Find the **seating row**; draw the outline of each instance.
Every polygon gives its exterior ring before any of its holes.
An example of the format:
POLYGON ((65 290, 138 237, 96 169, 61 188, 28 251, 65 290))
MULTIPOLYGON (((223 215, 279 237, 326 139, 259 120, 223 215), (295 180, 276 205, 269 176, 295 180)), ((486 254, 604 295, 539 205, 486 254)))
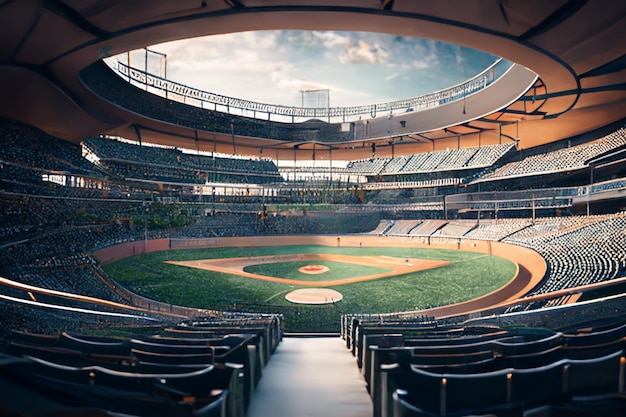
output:
POLYGON ((407 414, 402 412, 394 412, 394 397, 399 409, 400 399, 414 410, 442 416, 463 413, 464 415, 493 413, 499 415, 494 409, 515 410, 521 411, 543 406, 562 403, 574 397, 618 393, 622 394, 624 390, 624 352, 621 350, 602 357, 582 360, 562 360, 544 366, 528 369, 517 369, 511 368, 488 372, 472 374, 441 374, 428 372, 414 367, 407 369, 393 365, 387 366, 382 372, 380 397, 376 398, 374 409, 379 411, 375 416, 401 416, 407 414))
POLYGON ((526 415, 534 407, 551 407, 584 396, 620 396, 624 391, 626 364, 626 324, 617 320, 606 326, 575 331, 568 329, 561 332, 548 329, 527 327, 476 327, 457 325, 447 325, 424 318, 420 321, 371 322, 370 318, 344 317, 342 335, 355 357, 372 399, 375 417, 425 416, 482 414, 507 415, 526 415))
POLYGON ((0 381, 12 395, 0 400, 0 410, 29 415, 52 413, 79 413, 86 410, 105 415, 156 416, 243 417, 262 374, 263 367, 280 341, 281 333, 276 320, 245 321, 240 320, 212 321, 212 326, 191 322, 153 334, 137 334, 127 338, 64 333, 49 335, 13 331, 0 345, 0 381), (35 405, 28 398, 38 399, 35 405))

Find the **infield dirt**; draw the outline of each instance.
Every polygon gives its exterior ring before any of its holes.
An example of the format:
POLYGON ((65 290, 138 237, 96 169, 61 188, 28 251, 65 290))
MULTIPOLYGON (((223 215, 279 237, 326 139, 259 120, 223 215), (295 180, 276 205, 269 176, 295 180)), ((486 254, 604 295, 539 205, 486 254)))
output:
POLYGON ((298 254, 296 255, 281 255, 214 259, 187 261, 166 261, 171 264, 237 275, 249 278, 281 283, 290 285, 313 286, 321 287, 342 285, 391 277, 445 266, 451 263, 448 261, 400 258, 385 256, 356 256, 332 254, 298 254), (245 272, 243 268, 253 265, 286 262, 308 261, 312 262, 320 260, 369 266, 387 269, 389 272, 379 273, 370 275, 341 279, 317 281, 308 281, 269 276, 245 272))

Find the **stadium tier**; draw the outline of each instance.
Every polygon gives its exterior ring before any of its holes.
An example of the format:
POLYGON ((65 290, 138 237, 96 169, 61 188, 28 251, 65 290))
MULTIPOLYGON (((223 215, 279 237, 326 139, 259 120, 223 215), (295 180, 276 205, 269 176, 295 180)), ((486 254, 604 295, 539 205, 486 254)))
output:
MULTIPOLYGON (((525 380, 545 372, 562 381, 567 370, 580 368, 593 374, 599 368, 617 377, 623 343, 617 341, 582 358, 578 353, 552 353, 558 346, 526 355, 524 365, 517 356, 493 355, 500 342, 492 342, 459 364, 450 362, 455 353, 426 356, 416 353, 407 335, 427 330, 411 328, 416 319, 423 326, 457 326, 460 332, 476 332, 466 319, 496 314, 508 323, 524 322, 517 316, 555 309, 601 303, 620 294, 626 274, 626 212, 577 215, 575 201, 624 189, 623 177, 591 184, 574 176, 568 187, 478 192, 471 185, 465 190, 440 180, 430 180, 430 193, 419 193, 424 184, 401 180, 402 175, 452 175, 480 170, 485 181, 513 164, 505 160, 521 156, 508 144, 352 163, 346 171, 374 178, 393 173, 407 188, 389 201, 377 193, 393 191, 373 183, 336 185, 334 202, 344 200, 351 204, 301 204, 306 195, 312 202, 317 191, 305 183, 286 184, 272 161, 185 153, 176 149, 146 146, 103 137, 87 138, 80 147, 5 118, 2 123, 2 161, 0 274, 3 278, 0 299, 3 322, 4 380, 15 389, 35 395, 31 381, 42 377, 80 380, 90 366, 103 367, 102 375, 89 376, 89 392, 81 395, 81 407, 103 407, 92 399, 99 388, 118 398, 132 394, 135 402, 108 403, 107 411, 147 413, 151 394, 128 389, 112 394, 106 384, 128 384, 109 377, 110 372, 140 381, 162 372, 186 385, 203 374, 217 385, 210 396, 177 385, 158 389, 183 391, 192 400, 181 402, 174 397, 159 398, 168 416, 193 407, 200 416, 219 408, 234 416, 247 408, 261 367, 237 380, 225 359, 219 359, 215 350, 208 354, 191 353, 193 345, 175 348, 160 344, 168 330, 185 324, 184 317, 200 318, 191 328, 205 338, 226 337, 231 321, 239 320, 237 333, 259 338, 256 328, 275 329, 274 345, 264 348, 266 352, 274 350, 283 332, 338 331, 340 324, 358 316, 363 322, 400 320, 393 328, 377 329, 383 333, 404 334, 402 352, 412 349, 408 362, 392 372, 384 365, 390 359, 377 359, 373 369, 364 370, 376 415, 391 416, 393 407, 422 416, 455 408, 481 411, 581 407, 571 393, 602 393, 605 397, 619 391, 619 380, 580 383, 582 377, 572 376, 566 391, 547 391, 542 397, 530 396, 525 380), (546 273, 520 296, 498 307, 485 305, 482 313, 458 313, 444 317, 429 308, 364 316, 316 314, 310 307, 281 306, 267 301, 254 303, 223 294, 219 305, 198 309, 161 301, 125 288, 101 268, 97 252, 130 244, 131 254, 144 253, 151 244, 164 250, 215 246, 222 239, 273 236, 277 245, 286 236, 355 236, 370 245, 366 235, 376 239, 408 239, 411 245, 448 248, 474 247, 476 242, 494 242, 532 249, 546 261, 546 273), (103 352, 88 354, 67 346, 56 335, 59 329, 70 329, 82 336, 115 332, 115 339, 101 339, 86 346, 122 344, 129 350, 112 356, 103 352), (207 201, 190 186, 217 184, 275 187, 275 191, 258 195, 211 195, 207 201), (421 377, 424 383, 439 387, 446 378, 446 402, 429 403, 409 388, 421 377), (485 399, 481 404, 463 396, 464 384, 481 388, 484 380, 494 390, 510 391, 510 395, 485 399), (156 344, 134 346, 129 340, 149 331, 156 344), (28 339, 14 331, 28 332, 28 339), (283 210, 276 204, 290 204, 283 210)), ((540 182, 547 170, 523 161, 546 158, 553 173, 564 154, 580 155, 564 169, 575 171, 589 167, 589 161, 620 149, 625 143, 623 129, 586 144, 520 159, 529 176, 540 182)), ((517 335, 515 350, 531 349, 536 337, 517 335)), ((620 409, 621 402, 605 398, 593 406, 620 409)), ((602 319, 580 309, 578 322, 602 319)), ((54 394, 52 409, 69 407, 54 394)), ((451 344, 464 343, 457 334, 447 339, 451 344)), ((499 187, 515 186, 503 175, 499 187)), ((68 392, 61 383, 54 392, 68 392)))
POLYGON ((331 125, 313 120, 296 126, 286 123, 260 120, 187 105, 177 101, 164 99, 135 87, 121 78, 104 63, 99 61, 84 69, 81 73, 81 79, 97 94, 126 109, 162 121, 198 130, 251 137, 266 137, 293 142, 310 141, 333 142, 345 142, 351 139, 350 132, 341 132, 341 124, 331 125))
POLYGON ((491 167, 501 158, 505 156, 514 146, 514 144, 506 144, 504 145, 496 145, 474 148, 465 148, 456 150, 438 151, 430 153, 402 156, 395 158, 381 158, 352 162, 348 167, 352 173, 371 176, 380 175, 426 173, 437 171, 467 170, 491 167))
POLYGON ((606 136, 591 142, 554 151, 526 157, 518 161, 508 163, 485 174, 475 181, 477 182, 488 181, 493 179, 511 177, 534 176, 545 174, 550 174, 567 171, 574 172, 581 169, 589 168, 591 162, 601 156, 609 154, 615 151, 622 150, 626 145, 626 131, 622 128, 606 136))
MULTIPOLYGON (((620 178, 588 185, 576 178, 568 188, 500 192, 496 199, 495 192, 477 193, 437 194, 416 198, 414 193, 401 193, 386 204, 369 204, 374 201, 383 201, 376 190, 369 194, 364 186, 355 204, 326 207, 321 211, 310 203, 302 205, 303 192, 278 188, 268 195, 221 196, 204 199, 183 184, 203 185, 212 173, 228 173, 222 179, 238 184, 242 179, 264 178, 275 180, 279 175, 275 164, 267 160, 216 157, 185 153, 175 149, 144 146, 101 137, 85 139, 83 148, 44 134, 28 126, 5 119, 2 124, 3 139, 9 145, 2 148, 2 241, 5 254, 3 272, 8 277, 19 278, 26 283, 37 285, 37 271, 71 266, 86 269, 93 261, 87 254, 100 248, 134 240, 165 238, 207 238, 238 236, 338 233, 366 233, 383 236, 403 236, 422 241, 469 239, 507 242, 532 248, 548 260, 550 272, 543 287, 533 293, 542 293, 623 277, 623 217, 618 214, 593 216, 575 215, 575 198, 591 199, 591 195, 623 189, 624 180, 620 178), (167 191, 178 204, 168 203, 152 185, 166 181, 182 186, 167 191), (295 204, 292 209, 280 210, 275 202, 295 204), (125 167, 138 175, 119 175, 119 167, 125 167), (468 213, 477 213, 479 218, 460 219, 468 213), (172 177, 150 177, 151 169, 156 176, 169 172, 172 177), (553 217, 527 216, 541 211, 553 217), (592 244, 592 236, 601 236, 598 244, 592 244), (189 172, 193 174, 199 181, 189 181, 189 172), (559 246, 568 248, 567 254, 557 250, 559 246), (132 182, 143 175, 144 183, 132 182), (329 221, 332 216, 339 216, 336 222, 329 221)), ((624 128, 587 144, 520 159, 524 161, 545 155, 547 161, 561 161, 565 152, 579 157, 568 165, 576 170, 592 159, 624 147, 624 128)), ((456 151, 436 152, 425 156, 455 162, 445 167, 454 172, 481 153, 490 155, 488 171, 497 172, 512 163, 499 163, 503 155, 516 151, 507 145, 456 151)), ((334 189, 337 196, 355 194, 354 189, 334 189)), ((77 287, 69 287, 60 280, 58 290, 82 291, 77 287)), ((542 178, 546 171, 529 170, 526 175, 542 178)), ((55 279, 46 278, 43 287, 54 288, 55 279)), ((451 187, 438 187, 437 192, 445 193, 451 187)), ((378 160, 389 166, 395 159, 378 160)), ((299 191, 307 185, 298 184, 299 191)))
POLYGON ((135 145, 105 138, 94 137, 86 139, 83 144, 86 149, 111 176, 115 176, 125 179, 131 178, 157 182, 169 182, 194 184, 217 183, 229 183, 260 184, 268 182, 283 182, 276 166, 272 161, 256 159, 239 159, 184 153, 178 150, 135 145))

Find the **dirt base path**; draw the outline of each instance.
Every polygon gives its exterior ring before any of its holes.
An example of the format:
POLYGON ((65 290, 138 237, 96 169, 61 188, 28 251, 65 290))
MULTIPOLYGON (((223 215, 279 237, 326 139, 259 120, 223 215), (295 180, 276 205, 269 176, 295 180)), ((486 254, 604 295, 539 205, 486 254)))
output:
POLYGON ((385 278, 441 267, 449 265, 449 261, 430 260, 392 257, 386 256, 357 256, 330 254, 298 254, 296 255, 282 255, 215 259, 188 261, 167 261, 167 263, 177 265, 231 274, 249 278, 292 285, 319 287, 336 286, 385 278), (297 262, 300 261, 314 262, 319 261, 328 261, 376 267, 391 270, 388 272, 335 280, 312 281, 283 278, 245 272, 243 268, 253 265, 283 262, 297 262))

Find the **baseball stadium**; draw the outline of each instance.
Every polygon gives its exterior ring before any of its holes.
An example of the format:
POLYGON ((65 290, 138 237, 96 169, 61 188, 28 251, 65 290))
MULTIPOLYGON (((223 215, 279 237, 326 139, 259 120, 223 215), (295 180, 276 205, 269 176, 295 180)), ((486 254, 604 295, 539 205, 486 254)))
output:
MULTIPOLYGON (((626 412, 626 4, 610 0, 426 0, 293 0, 137 1, 10 0, 0 2, 1 39, 0 84, 0 381, 0 414, 10 416, 175 416, 198 417, 335 416, 376 417, 495 416, 500 417, 625 416, 626 412), (358 63, 389 51, 382 45, 367 46, 366 36, 389 36, 403 46, 422 38, 487 60, 473 63, 457 58, 461 79, 439 87, 444 74, 408 75, 432 83, 429 91, 412 93, 407 83, 399 98, 331 106, 332 88, 299 89, 300 103, 233 95, 217 91, 236 64, 212 53, 225 72, 209 89, 168 75, 168 66, 195 65, 194 57, 163 52, 168 42, 206 38, 228 50, 224 35, 263 33, 280 33, 296 68, 310 65, 291 31, 332 41, 355 32, 370 55, 352 55, 358 63)), ((340 94, 348 63, 341 61, 333 75, 340 94)), ((246 65, 264 71, 252 53, 239 53, 246 65)), ((372 86, 400 77, 395 73, 367 79, 372 86)))

